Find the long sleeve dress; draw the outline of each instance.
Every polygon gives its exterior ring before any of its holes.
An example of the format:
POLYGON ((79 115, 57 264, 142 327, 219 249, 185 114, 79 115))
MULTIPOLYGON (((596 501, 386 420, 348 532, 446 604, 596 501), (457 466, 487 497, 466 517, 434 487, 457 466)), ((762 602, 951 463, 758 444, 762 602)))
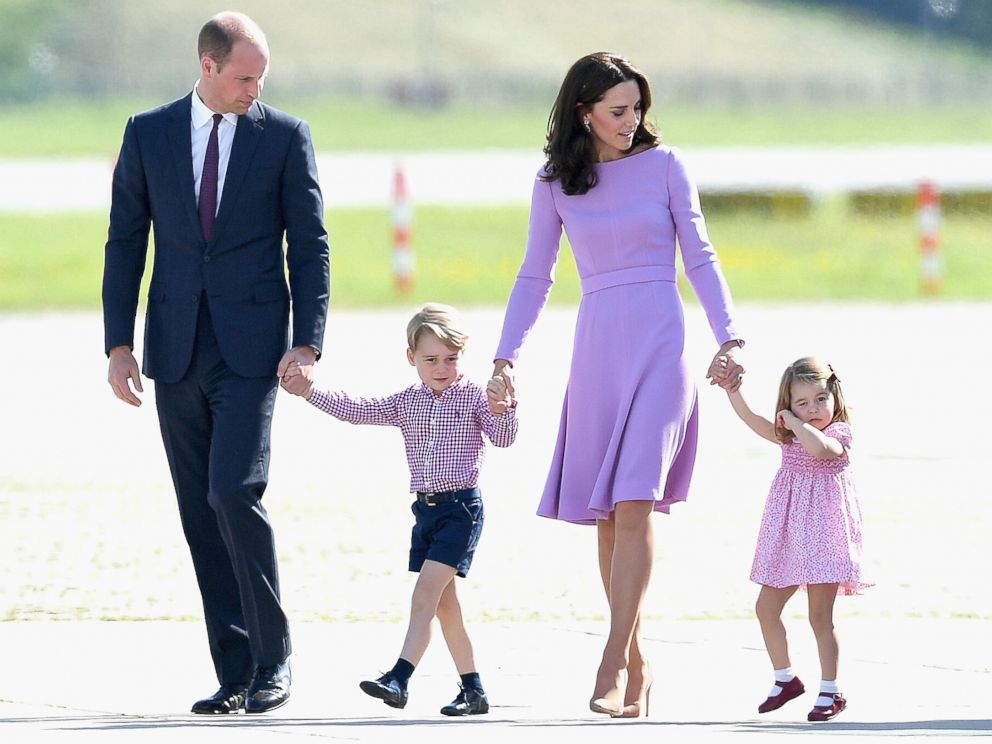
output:
POLYGON ((655 510, 667 513, 672 503, 686 500, 696 452, 698 422, 696 388, 685 359, 683 306, 676 285, 676 237, 687 275, 705 311, 718 344, 738 337, 733 325, 731 297, 708 237, 696 190, 676 149, 658 146, 627 157, 597 165, 598 184, 583 195, 565 196, 558 181, 543 181, 539 172, 533 191, 527 249, 508 303, 496 358, 515 361, 551 290, 563 226, 572 247, 581 281, 583 296, 578 310, 570 371, 557 440, 538 515, 589 525, 609 517, 617 501, 655 500, 655 510))

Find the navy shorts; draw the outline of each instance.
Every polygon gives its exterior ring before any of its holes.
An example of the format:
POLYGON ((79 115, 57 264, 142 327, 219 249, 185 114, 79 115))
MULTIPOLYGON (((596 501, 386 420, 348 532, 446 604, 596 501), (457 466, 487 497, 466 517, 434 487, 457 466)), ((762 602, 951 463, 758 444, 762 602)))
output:
POLYGON ((409 571, 419 572, 427 559, 455 568, 458 576, 465 578, 471 565, 474 554, 481 535, 484 519, 484 510, 480 492, 476 487, 463 498, 434 505, 422 503, 418 500, 413 503, 411 509, 415 517, 415 524, 412 530, 409 564, 409 571))

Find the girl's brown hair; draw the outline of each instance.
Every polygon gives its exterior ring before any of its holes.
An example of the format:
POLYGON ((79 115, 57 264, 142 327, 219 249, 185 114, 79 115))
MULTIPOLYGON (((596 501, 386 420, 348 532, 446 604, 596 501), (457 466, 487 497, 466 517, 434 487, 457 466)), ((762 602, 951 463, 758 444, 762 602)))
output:
POLYGON ((637 81, 641 98, 641 120, 634 134, 632 149, 642 145, 656 146, 660 141, 658 133, 646 117, 652 101, 650 86, 645 75, 620 55, 608 52, 599 52, 585 56, 574 63, 565 76, 549 117, 547 132, 547 143, 543 151, 547 157, 544 180, 549 181, 560 180, 564 194, 579 195, 586 193, 598 183, 595 169, 596 151, 592 136, 581 124, 581 113, 603 99, 608 90, 618 84, 631 80, 637 81))
POLYGON ((803 357, 792 363, 784 372, 780 384, 778 398, 775 411, 775 436, 780 442, 787 443, 794 439, 794 433, 778 425, 778 412, 791 408, 791 387, 794 382, 813 383, 826 381, 828 391, 834 396, 834 409, 831 423, 838 421, 849 423, 850 417, 839 379, 830 365, 822 362, 814 357, 803 357))

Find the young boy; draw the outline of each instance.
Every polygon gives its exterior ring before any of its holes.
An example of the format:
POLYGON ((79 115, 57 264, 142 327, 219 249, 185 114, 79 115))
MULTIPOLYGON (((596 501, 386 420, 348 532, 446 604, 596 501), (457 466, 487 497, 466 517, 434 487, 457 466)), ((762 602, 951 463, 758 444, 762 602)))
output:
POLYGON ((498 448, 512 445, 517 432, 516 410, 503 377, 492 377, 485 390, 462 377, 459 366, 468 336, 457 330, 453 307, 429 302, 415 314, 407 326, 407 361, 417 369, 421 383, 384 398, 353 398, 344 393, 316 390, 293 363, 283 379, 283 387, 328 414, 354 424, 392 425, 401 428, 411 476, 410 488, 417 496, 408 569, 420 573, 414 589, 408 630, 399 658, 391 670, 377 679, 360 682, 361 690, 395 708, 404 708, 408 699, 408 681, 430 642, 431 621, 436 615, 461 680, 461 689, 454 701, 440 710, 443 715, 458 716, 487 713, 490 706, 475 665, 472 645, 463 622, 454 576, 466 577, 482 530, 484 513, 477 477, 484 458, 483 432, 498 448))

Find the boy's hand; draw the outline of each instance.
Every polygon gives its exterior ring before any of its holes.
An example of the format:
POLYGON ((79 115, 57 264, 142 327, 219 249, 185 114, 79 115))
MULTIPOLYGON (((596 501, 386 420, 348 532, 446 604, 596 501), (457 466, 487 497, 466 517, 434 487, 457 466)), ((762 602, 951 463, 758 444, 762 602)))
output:
POLYGON ((309 399, 312 392, 313 384, 311 377, 312 366, 303 367, 296 361, 289 362, 289 364, 281 380, 281 386, 290 393, 299 396, 309 399))
POLYGON ((498 375, 491 378, 488 383, 486 389, 488 402, 491 412, 495 415, 500 415, 513 406, 513 401, 506 381, 502 375, 498 375))
POLYGON ((501 359, 497 359, 494 364, 493 377, 502 377, 507 387, 508 392, 511 398, 515 400, 515 392, 513 374, 513 369, 508 360, 501 359))

